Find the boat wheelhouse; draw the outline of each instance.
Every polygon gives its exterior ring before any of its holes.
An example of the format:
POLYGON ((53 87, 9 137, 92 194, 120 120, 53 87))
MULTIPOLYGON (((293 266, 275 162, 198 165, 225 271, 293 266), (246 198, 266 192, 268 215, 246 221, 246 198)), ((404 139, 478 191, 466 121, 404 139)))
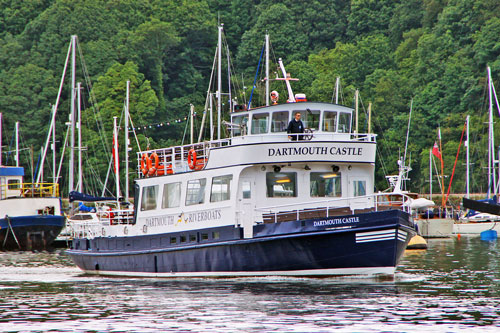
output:
POLYGON ((393 274, 409 240, 415 233, 402 194, 400 203, 384 200, 386 194, 373 193, 376 144, 376 135, 355 133, 352 129, 353 109, 335 104, 306 102, 275 105, 231 113, 231 122, 225 123, 230 138, 140 152, 137 163, 138 178, 135 185, 135 215, 132 222, 118 222, 99 226, 87 234, 75 239, 67 252, 83 271, 96 274, 169 277, 182 276, 251 276, 274 275, 315 276, 393 274), (285 132, 295 112, 301 112, 304 126, 310 129, 298 140, 290 140, 289 136, 298 135, 285 132))
POLYGON ((0 250, 41 250, 49 248, 51 244, 61 231, 65 224, 65 220, 62 210, 62 204, 59 196, 57 184, 47 183, 23 183, 24 167, 0 166, 0 250))

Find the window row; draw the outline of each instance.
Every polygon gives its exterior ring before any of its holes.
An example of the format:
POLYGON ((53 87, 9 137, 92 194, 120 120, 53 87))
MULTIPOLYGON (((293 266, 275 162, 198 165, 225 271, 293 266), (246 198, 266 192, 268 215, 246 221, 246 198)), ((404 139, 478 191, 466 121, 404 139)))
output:
POLYGON ((294 116, 297 111, 301 114, 301 119, 305 128, 309 128, 317 130, 321 129, 324 132, 330 132, 349 133, 351 122, 351 112, 323 111, 322 126, 320 123, 321 110, 307 110, 285 111, 278 111, 271 113, 258 113, 235 115, 232 118, 232 122, 235 126, 233 128, 233 136, 247 135, 248 127, 250 125, 250 134, 256 134, 286 132, 289 122, 294 116), (250 116, 251 119, 249 124, 250 116))
MULTIPOLYGON (((212 177, 212 183, 210 195, 210 202, 218 202, 228 200, 230 199, 230 189, 233 176, 231 175, 212 177)), ((187 206, 199 204, 204 204, 205 198, 206 178, 190 180, 187 183, 186 190, 185 205, 187 206)), ((181 202, 181 182, 163 184, 163 194, 161 202, 161 208, 170 208, 179 207, 181 202)), ((160 185, 144 186, 142 190, 141 207, 141 211, 152 210, 157 209, 157 199, 160 185)))
MULTIPOLYGON (((341 172, 310 172, 310 197, 342 197, 341 184, 341 172)), ((266 177, 267 197, 297 197, 297 172, 280 172, 276 173, 272 172, 267 172, 266 177)))

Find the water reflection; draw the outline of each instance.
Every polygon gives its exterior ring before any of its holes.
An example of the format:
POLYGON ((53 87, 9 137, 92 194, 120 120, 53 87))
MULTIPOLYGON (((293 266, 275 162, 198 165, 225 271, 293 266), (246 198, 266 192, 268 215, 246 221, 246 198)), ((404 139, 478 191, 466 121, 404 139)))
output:
POLYGON ((498 262, 499 243, 482 242, 477 238, 463 238, 459 240, 430 240, 428 251, 407 251, 394 281, 376 281, 365 279, 338 280, 334 279, 265 278, 247 279, 176 279, 172 280, 93 277, 81 274, 62 251, 37 253, 25 252, 0 254, 0 331, 128 331, 133 332, 156 331, 212 331, 216 332, 291 331, 355 331, 360 332, 397 331, 421 331, 498 330, 500 325, 498 305, 500 301, 498 262))

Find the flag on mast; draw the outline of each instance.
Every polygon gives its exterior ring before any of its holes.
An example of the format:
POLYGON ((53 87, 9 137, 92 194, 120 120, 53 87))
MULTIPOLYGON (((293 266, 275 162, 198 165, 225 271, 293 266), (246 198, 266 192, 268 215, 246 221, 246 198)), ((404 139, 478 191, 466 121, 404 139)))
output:
POLYGON ((438 146, 437 142, 435 142, 433 147, 432 150, 432 154, 441 160, 442 160, 442 156, 438 146))

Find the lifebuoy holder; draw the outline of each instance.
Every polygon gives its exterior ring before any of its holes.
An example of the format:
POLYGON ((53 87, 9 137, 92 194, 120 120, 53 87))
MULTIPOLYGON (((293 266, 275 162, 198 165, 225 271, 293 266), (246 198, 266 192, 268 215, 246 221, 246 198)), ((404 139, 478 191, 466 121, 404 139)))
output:
POLYGON ((151 160, 145 152, 141 157, 141 171, 145 177, 148 173, 150 169, 152 162, 151 164, 151 160))
POLYGON ((150 165, 148 173, 150 177, 151 176, 155 175, 157 171, 159 168, 159 157, 157 153, 155 152, 153 152, 150 156, 149 158, 151 166, 150 165))
POLYGON ((189 168, 192 170, 194 170, 196 166, 197 156, 196 152, 194 148, 191 148, 188 152, 187 160, 189 168))

